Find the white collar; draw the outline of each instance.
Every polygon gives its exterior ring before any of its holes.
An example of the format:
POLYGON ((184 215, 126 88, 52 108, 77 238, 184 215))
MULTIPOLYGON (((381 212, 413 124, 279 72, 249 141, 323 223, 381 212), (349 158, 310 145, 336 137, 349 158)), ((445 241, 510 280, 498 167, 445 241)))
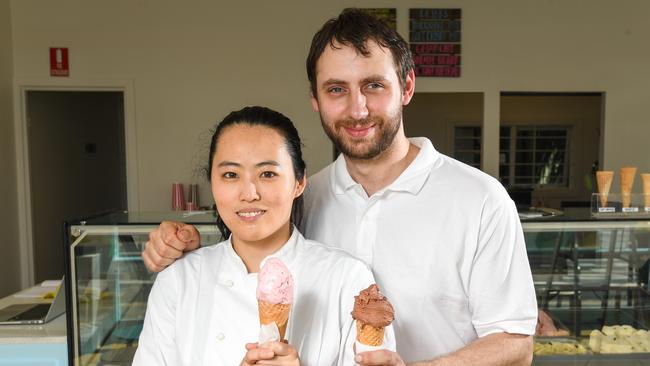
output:
MULTIPOLYGON (((439 163, 439 159, 440 153, 436 151, 429 139, 423 137, 409 138, 409 141, 420 149, 416 157, 403 172, 399 175, 397 179, 375 194, 381 194, 386 191, 402 191, 417 194, 424 184, 434 164, 439 163)), ((340 154, 334 163, 332 181, 335 194, 344 194, 349 190, 357 186, 361 188, 359 183, 355 182, 348 172, 346 162, 342 154, 340 154)))
MULTIPOLYGON (((264 258, 260 264, 260 268, 267 259, 272 257, 279 258, 290 270, 295 260, 299 253, 299 248, 298 241, 305 241, 297 227, 292 226, 292 234, 285 244, 277 251, 264 258)), ((232 233, 226 242, 224 242, 226 254, 231 261, 240 269, 245 273, 248 273, 243 261, 235 251, 232 244, 232 233)))

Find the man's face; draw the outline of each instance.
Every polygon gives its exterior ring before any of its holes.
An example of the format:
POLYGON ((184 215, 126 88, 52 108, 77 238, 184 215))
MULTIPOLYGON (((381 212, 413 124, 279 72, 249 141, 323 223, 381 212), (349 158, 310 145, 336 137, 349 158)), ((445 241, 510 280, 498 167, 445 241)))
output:
POLYGON ((402 126, 402 106, 409 102, 414 88, 414 77, 411 73, 407 79, 403 93, 390 51, 369 40, 366 48, 370 53, 367 57, 360 54, 352 47, 334 43, 338 48, 327 47, 318 60, 316 66, 316 96, 312 96, 312 107, 319 112, 324 130, 339 150, 349 157, 355 159, 372 159, 389 147, 402 126))

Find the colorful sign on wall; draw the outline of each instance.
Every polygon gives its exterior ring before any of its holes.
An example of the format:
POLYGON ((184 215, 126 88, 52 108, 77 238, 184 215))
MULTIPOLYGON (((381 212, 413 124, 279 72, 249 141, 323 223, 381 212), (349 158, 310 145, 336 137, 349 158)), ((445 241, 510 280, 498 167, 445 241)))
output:
POLYGON ((460 77, 461 73, 461 9, 440 9, 418 8, 409 10, 409 34, 410 46, 414 61, 416 76, 435 77, 460 77))

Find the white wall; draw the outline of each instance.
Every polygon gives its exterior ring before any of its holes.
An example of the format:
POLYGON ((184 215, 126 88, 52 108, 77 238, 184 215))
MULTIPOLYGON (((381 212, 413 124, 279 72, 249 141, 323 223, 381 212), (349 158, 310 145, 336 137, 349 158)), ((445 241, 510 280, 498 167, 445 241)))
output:
POLYGON ((0 231, 2 235, 0 242, 0 267, 2 271, 2 278, 0 282, 0 297, 3 297, 21 288, 19 264, 20 263, 18 239, 18 230, 16 190, 16 171, 14 147, 14 142, 12 88, 12 51, 10 5, 10 0, 0 0, 0 51, 0 102, 0 231))
MULTIPOLYGON (((190 182, 198 166, 205 164, 209 137, 206 131, 230 111, 251 104, 268 105, 285 113, 299 125, 305 145, 311 172, 325 165, 331 157, 331 149, 308 102, 308 88, 305 79, 304 60, 312 33, 324 19, 338 11, 313 13, 313 5, 296 2, 291 5, 243 2, 233 5, 214 2, 194 2, 192 6, 183 6, 180 2, 134 1, 52 3, 44 1, 16 1, 12 10, 14 22, 16 76, 18 80, 50 81, 48 68, 47 49, 52 46, 70 47, 71 78, 54 81, 62 84, 83 85, 89 82, 109 85, 114 80, 132 81, 135 91, 135 104, 140 210, 161 210, 170 208, 170 184, 175 181, 190 182), (289 13, 302 15, 290 18, 289 13)), ((209 191, 206 184, 200 194, 204 204, 209 199, 209 191)))
MULTIPOLYGON (((171 181, 191 182, 197 164, 204 162, 207 128, 231 110, 250 104, 268 105, 285 113, 296 122, 307 147, 305 151, 311 174, 331 161, 331 146, 321 130, 318 118, 310 109, 304 61, 311 37, 323 22, 347 6, 372 7, 398 5, 398 29, 404 35, 408 35, 408 7, 459 7, 463 9, 462 32, 463 76, 458 79, 418 78, 417 90, 421 92, 483 92, 486 96, 484 124, 488 134, 498 128, 499 91, 601 91, 606 93, 604 153, 604 167, 614 170, 623 164, 635 164, 643 171, 650 171, 650 159, 646 158, 647 120, 650 50, 645 44, 650 33, 650 3, 644 0, 604 1, 477 0, 428 2, 411 0, 399 1, 338 1, 322 2, 290 1, 190 2, 117 0, 108 2, 67 1, 59 2, 21 0, 12 2, 15 74, 18 83, 44 82, 81 85, 125 80, 133 83, 138 162, 139 205, 142 210, 167 209, 171 181), (47 49, 52 46, 70 47, 71 78, 51 81, 48 75, 47 49)), ((498 140, 485 142, 487 169, 492 173, 498 159, 498 140)), ((210 193, 204 184, 201 195, 205 204, 210 193)))
MULTIPOLYGON (((203 183, 200 192, 203 205, 211 201, 208 185, 197 178, 197 170, 205 163, 210 127, 228 112, 249 104, 266 105, 284 112, 296 122, 304 141, 309 173, 313 173, 331 161, 331 146, 309 104, 304 62, 312 34, 328 19, 345 7, 398 7, 398 31, 407 37, 409 7, 462 7, 462 77, 457 79, 418 78, 417 92, 460 92, 483 93, 483 168, 495 176, 498 170, 498 135, 501 91, 578 92, 605 92, 602 168, 616 170, 623 165, 637 165, 640 172, 650 172, 647 144, 649 133, 647 108, 650 104, 650 49, 646 44, 650 34, 650 1, 642 0, 492 0, 445 0, 433 2, 418 0, 282 1, 274 2, 245 0, 236 2, 128 0, 94 1, 0 0, 0 121, 0 208, 0 229, 3 233, 3 254, 0 265, 4 273, 17 273, 19 240, 25 248, 26 229, 17 234, 17 215, 28 212, 17 187, 25 187, 22 173, 17 177, 15 159, 21 169, 22 141, 15 141, 11 117, 21 127, 20 110, 12 111, 12 106, 20 106, 20 88, 35 86, 127 88, 127 128, 132 128, 135 161, 128 162, 131 190, 130 207, 142 210, 166 210, 170 204, 170 184, 175 181, 203 183), (68 79, 49 77, 48 47, 69 47, 71 75, 68 79)), ((15 288, 17 279, 10 276, 0 282, 0 295, 15 288)))
POLYGON ((437 150, 449 156, 453 156, 454 142, 454 125, 470 125, 483 126, 483 95, 479 93, 426 93, 418 92, 404 111, 405 131, 408 136, 426 136, 431 140, 437 150))

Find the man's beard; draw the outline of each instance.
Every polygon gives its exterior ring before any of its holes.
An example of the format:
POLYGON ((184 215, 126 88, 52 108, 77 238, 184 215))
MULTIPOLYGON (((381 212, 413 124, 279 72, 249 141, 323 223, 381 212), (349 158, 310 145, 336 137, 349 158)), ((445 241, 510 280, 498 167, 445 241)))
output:
POLYGON ((371 117, 359 120, 348 119, 344 120, 337 120, 331 125, 320 119, 324 130, 337 149, 346 156, 353 159, 366 160, 374 158, 389 148, 400 128, 402 117, 402 111, 400 107, 395 114, 387 116, 387 118, 375 117, 371 117), (374 136, 372 140, 368 140, 365 138, 355 139, 351 137, 344 131, 344 127, 363 126, 374 125, 374 136))

